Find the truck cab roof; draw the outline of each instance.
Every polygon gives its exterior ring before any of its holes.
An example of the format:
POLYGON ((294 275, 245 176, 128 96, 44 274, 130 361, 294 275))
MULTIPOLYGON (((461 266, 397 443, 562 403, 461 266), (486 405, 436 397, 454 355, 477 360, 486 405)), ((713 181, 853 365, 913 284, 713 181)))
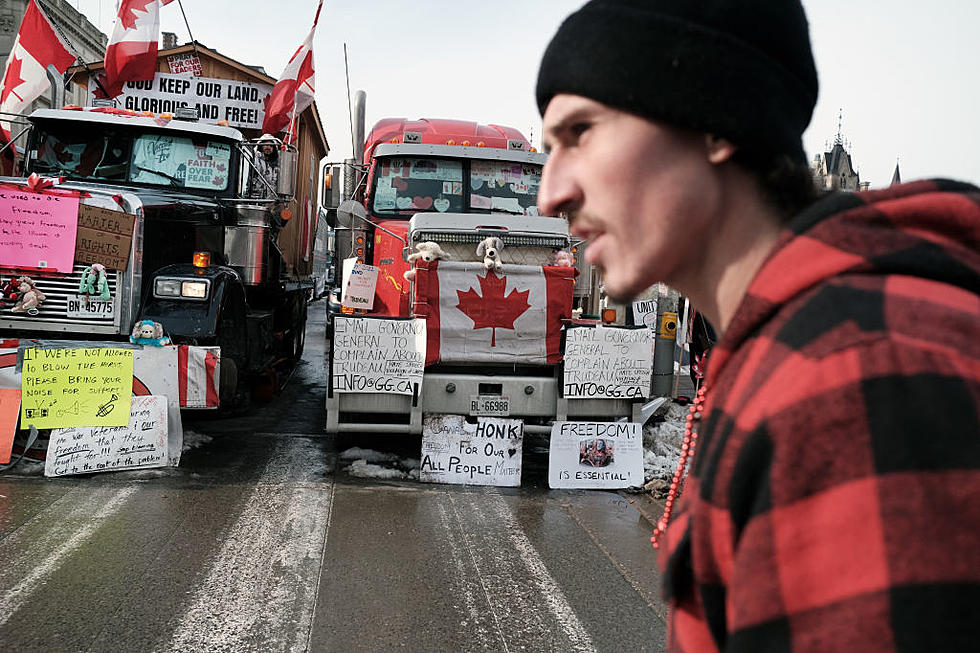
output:
POLYGON ((234 128, 221 125, 214 125, 197 121, 188 121, 164 118, 159 116, 143 115, 134 111, 110 108, 85 108, 80 107, 60 109, 37 109, 27 118, 32 122, 40 120, 57 120, 69 122, 87 122, 104 125, 117 125, 169 131, 227 139, 239 142, 244 140, 242 133, 234 128))

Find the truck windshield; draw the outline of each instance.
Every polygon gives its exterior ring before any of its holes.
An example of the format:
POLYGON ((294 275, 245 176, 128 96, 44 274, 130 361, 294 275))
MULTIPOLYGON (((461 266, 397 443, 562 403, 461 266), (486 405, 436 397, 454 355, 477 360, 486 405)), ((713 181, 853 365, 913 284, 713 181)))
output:
POLYGON ((37 129, 38 138, 31 169, 41 174, 53 174, 79 180, 129 182, 193 190, 223 191, 228 187, 232 146, 228 143, 164 133, 139 133, 103 128, 80 129, 77 124, 37 129))
POLYGON ((372 213, 409 215, 422 211, 479 213, 502 212, 525 215, 538 215, 536 201, 541 175, 541 165, 502 161, 423 158, 392 158, 380 160, 375 173, 372 206, 372 213))

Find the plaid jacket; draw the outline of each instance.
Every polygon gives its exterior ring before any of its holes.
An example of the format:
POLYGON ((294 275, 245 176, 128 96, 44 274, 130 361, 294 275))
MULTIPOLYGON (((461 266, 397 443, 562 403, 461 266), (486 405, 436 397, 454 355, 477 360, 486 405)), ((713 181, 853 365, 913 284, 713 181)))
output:
POLYGON ((755 278, 708 364, 706 405, 693 466, 660 552, 666 598, 670 601, 669 648, 673 651, 856 651, 867 652, 980 650, 980 209, 980 189, 951 181, 921 181, 880 191, 827 196, 795 219, 755 278))

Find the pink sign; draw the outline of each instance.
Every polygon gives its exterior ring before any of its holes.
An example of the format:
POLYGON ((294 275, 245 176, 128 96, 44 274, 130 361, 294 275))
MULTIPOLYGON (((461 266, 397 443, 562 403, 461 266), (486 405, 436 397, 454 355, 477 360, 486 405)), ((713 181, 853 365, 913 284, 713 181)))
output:
POLYGON ((60 272, 70 273, 73 268, 78 215, 79 198, 73 197, 8 190, 0 190, 0 267, 9 268, 54 269, 60 272))

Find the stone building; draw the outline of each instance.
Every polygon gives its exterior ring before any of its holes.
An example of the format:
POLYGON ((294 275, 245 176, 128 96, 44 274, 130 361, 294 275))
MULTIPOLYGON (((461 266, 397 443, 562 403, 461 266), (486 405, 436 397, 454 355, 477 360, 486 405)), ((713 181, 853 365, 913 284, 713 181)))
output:
POLYGON ((811 168, 815 183, 819 191, 839 191, 851 192, 868 190, 870 182, 861 182, 859 173, 854 167, 850 153, 841 133, 841 118, 839 115, 838 131, 832 147, 827 151, 817 154, 814 158, 811 168))
MULTIPOLYGON (((65 0, 36 0, 74 55, 87 62, 103 60, 108 37, 65 0)), ((7 59, 14 42, 29 0, 0 0, 0 63, 5 68, 7 59)), ((70 83, 65 91, 65 104, 84 104, 87 92, 70 83)), ((33 108, 50 107, 50 94, 45 94, 34 103, 33 108)))

